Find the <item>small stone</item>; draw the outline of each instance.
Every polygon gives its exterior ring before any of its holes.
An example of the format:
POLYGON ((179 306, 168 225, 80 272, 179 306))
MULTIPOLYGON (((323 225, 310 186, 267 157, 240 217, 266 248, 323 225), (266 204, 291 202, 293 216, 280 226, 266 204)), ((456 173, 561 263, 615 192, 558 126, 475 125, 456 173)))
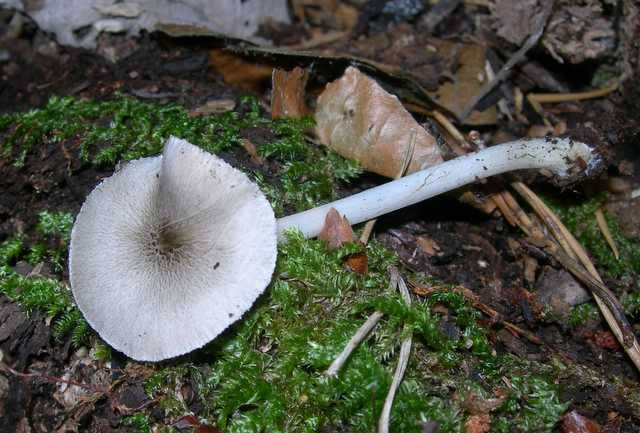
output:
POLYGON ((544 269, 536 284, 538 298, 540 302, 549 305, 553 297, 571 306, 575 306, 584 303, 591 299, 590 295, 571 274, 563 270, 557 270, 547 266, 544 269))

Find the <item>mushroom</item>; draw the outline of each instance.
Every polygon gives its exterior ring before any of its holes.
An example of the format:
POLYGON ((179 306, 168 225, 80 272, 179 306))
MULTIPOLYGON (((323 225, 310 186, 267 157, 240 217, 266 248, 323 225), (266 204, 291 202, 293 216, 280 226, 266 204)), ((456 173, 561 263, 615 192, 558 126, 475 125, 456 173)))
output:
POLYGON ((278 240, 282 241, 286 230, 294 228, 311 238, 320 232, 328 210, 333 207, 355 224, 418 202, 483 178, 513 170, 546 168, 560 179, 569 179, 590 172, 598 165, 600 158, 585 144, 565 139, 522 140, 495 146, 426 169, 403 178, 310 210, 276 220, 268 201, 249 178, 220 159, 183 140, 173 137, 167 140, 162 156, 133 160, 97 186, 84 203, 72 230, 69 263, 70 280, 76 303, 89 323, 107 343, 134 359, 158 361, 187 353, 213 340, 248 310, 270 282, 275 265, 278 240))

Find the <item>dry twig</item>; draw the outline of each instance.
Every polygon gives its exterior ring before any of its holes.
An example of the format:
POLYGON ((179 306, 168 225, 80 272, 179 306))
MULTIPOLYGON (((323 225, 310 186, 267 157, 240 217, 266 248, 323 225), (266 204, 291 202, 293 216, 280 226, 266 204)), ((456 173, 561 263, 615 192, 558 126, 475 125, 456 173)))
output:
MULTIPOLYGON (((378 433, 389 433, 389 428, 390 414, 391 410, 397 390, 404 376, 408 363, 410 355, 412 343, 412 337, 407 324, 404 330, 407 335, 402 342, 398 362, 391 385, 385 400, 378 424, 378 433)), ((411 297, 406 284, 404 280, 397 269, 393 267, 390 268, 391 280, 396 282, 398 288, 405 302, 409 305, 411 304, 411 297)))
POLYGON ((529 36, 521 48, 507 61, 496 75, 493 80, 489 81, 485 84, 477 95, 473 97, 459 115, 460 122, 464 122, 479 102, 497 86, 501 82, 509 75, 513 67, 525 59, 527 52, 535 46, 543 34, 549 17, 553 9, 554 4, 554 0, 547 0, 543 6, 543 10, 540 18, 540 22, 538 30, 529 36))

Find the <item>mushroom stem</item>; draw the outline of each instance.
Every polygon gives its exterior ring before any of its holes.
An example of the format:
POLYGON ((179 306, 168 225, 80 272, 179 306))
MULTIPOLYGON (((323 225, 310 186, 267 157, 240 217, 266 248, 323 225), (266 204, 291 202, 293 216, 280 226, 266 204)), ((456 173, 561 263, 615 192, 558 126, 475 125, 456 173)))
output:
POLYGON ((333 208, 347 217, 353 225, 402 208, 455 189, 478 180, 510 171, 526 169, 547 169, 560 179, 569 179, 573 176, 591 172, 598 164, 601 159, 588 145, 568 139, 554 139, 519 140, 487 148, 437 165, 354 195, 302 212, 281 218, 277 221, 279 242, 283 240, 285 231, 294 228, 301 231, 307 237, 316 237, 322 229, 327 212, 333 208))

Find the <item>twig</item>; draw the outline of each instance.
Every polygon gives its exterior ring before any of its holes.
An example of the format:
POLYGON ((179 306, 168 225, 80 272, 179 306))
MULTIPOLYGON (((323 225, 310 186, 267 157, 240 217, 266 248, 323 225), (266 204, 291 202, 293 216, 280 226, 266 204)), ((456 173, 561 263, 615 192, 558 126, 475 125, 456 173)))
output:
MULTIPOLYGON (((402 342, 398 363, 392 381, 391 385, 385 400, 378 424, 378 433, 389 433, 389 428, 390 414, 397 390, 403 378, 409 361, 412 344, 412 337, 407 324, 405 324, 404 329, 406 336, 402 342)), ((391 279, 397 281, 397 286, 405 302, 409 305, 411 304, 411 296, 404 280, 395 267, 390 268, 391 279)))
POLYGON ((527 99, 531 102, 532 101, 539 104, 546 103, 554 103, 575 101, 598 98, 608 95, 618 89, 619 85, 619 81, 615 81, 614 83, 603 88, 583 92, 567 93, 531 93, 527 95, 527 99))
POLYGON ((109 391, 95 387, 94 386, 58 377, 46 375, 41 373, 22 373, 16 370, 4 363, 0 362, 0 370, 18 377, 28 379, 39 379, 49 383, 62 383, 70 386, 74 386, 105 395, 109 395, 109 391))
POLYGON ((513 182, 512 186, 534 209, 538 215, 552 232, 556 238, 564 238, 562 245, 563 254, 559 254, 560 248, 555 248, 554 257, 564 264, 563 259, 568 258, 581 264, 584 270, 577 266, 567 268, 576 276, 592 289, 596 288, 605 290, 601 293, 592 292, 595 301, 612 331, 638 370, 640 370, 640 345, 632 332, 629 328, 623 310, 615 308, 620 303, 604 285, 601 278, 584 249, 556 216, 537 195, 521 182, 513 182), (602 293, 611 294, 611 298, 607 304, 601 297, 602 293), (620 316, 624 320, 619 320, 620 316))
POLYGON ((602 210, 599 207, 595 212, 595 216, 597 224, 605 239, 608 244, 612 250, 616 259, 619 260, 620 256, 619 251, 611 233, 607 224, 602 210))
POLYGON ((463 123, 479 102, 489 93, 502 81, 508 76, 514 66, 524 60, 528 51, 536 45, 543 34, 549 17, 553 9, 554 0, 548 0, 544 5, 538 30, 529 37, 522 46, 503 66, 500 71, 496 74, 494 79, 486 83, 477 95, 473 97, 459 115, 459 121, 463 123))
POLYGON ((377 324, 383 316, 383 312, 375 311, 359 329, 349 341, 341 353, 332 363, 325 373, 325 376, 331 377, 335 377, 339 372, 351 354, 368 335, 377 324))
MULTIPOLYGON (((533 343, 537 345, 543 344, 542 340, 532 333, 504 319, 502 314, 486 304, 482 303, 476 293, 464 286, 458 286, 453 288, 454 291, 460 294, 468 300, 472 306, 486 315, 489 316, 492 322, 503 326, 514 334, 523 336, 533 343)), ((416 294, 423 296, 429 296, 438 291, 444 291, 445 289, 438 287, 424 287, 411 282, 410 282, 416 294)))

